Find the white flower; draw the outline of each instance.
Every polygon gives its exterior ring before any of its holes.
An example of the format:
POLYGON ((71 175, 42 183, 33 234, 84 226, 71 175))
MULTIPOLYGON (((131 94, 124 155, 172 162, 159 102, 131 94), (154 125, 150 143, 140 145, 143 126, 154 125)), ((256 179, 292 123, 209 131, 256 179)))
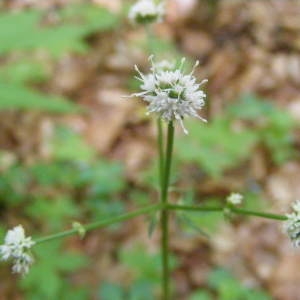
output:
POLYGON ((243 197, 241 194, 237 193, 232 193, 227 197, 226 201, 227 199, 227 203, 234 205, 238 205, 242 203, 243 197))
POLYGON ((183 124, 184 117, 189 116, 198 118, 205 122, 207 121, 197 114, 197 110, 199 110, 204 106, 205 92, 199 89, 201 85, 207 82, 207 80, 197 83, 194 75, 193 74, 196 67, 198 66, 199 62, 197 61, 193 68, 192 72, 188 74, 184 74, 183 67, 185 59, 182 60, 179 68, 175 69, 174 64, 167 61, 163 61, 159 63, 153 63, 152 56, 149 59, 152 65, 150 74, 142 74, 136 65, 135 70, 139 73, 139 77, 135 77, 141 82, 141 87, 142 92, 133 94, 132 96, 142 97, 144 101, 148 102, 149 104, 147 108, 148 113, 156 113, 160 117, 166 121, 172 121, 177 120, 181 125, 185 133, 188 133, 183 124))
POLYGON ((28 273, 29 269, 33 262, 33 259, 30 253, 30 248, 35 244, 30 237, 25 236, 24 228, 20 225, 8 231, 5 237, 4 244, 0 246, 0 255, 2 260, 12 259, 14 264, 12 269, 14 273, 19 273, 24 274, 28 273))
POLYGON ((284 226, 284 230, 291 240, 292 244, 296 247, 300 247, 300 201, 298 200, 292 204, 292 213, 286 215, 288 219, 285 221, 284 226))
POLYGON ((158 3, 158 4, 153 0, 139 0, 130 9, 128 17, 134 23, 145 24, 150 23, 157 22, 161 21, 164 14, 164 7, 163 3, 158 3))
POLYGON ((300 200, 296 200, 292 205, 292 208, 295 213, 300 214, 300 200))

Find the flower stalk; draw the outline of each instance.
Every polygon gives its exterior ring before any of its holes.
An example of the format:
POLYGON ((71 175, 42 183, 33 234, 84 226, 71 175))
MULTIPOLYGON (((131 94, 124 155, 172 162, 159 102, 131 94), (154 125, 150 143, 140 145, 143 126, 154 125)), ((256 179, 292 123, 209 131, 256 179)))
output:
POLYGON ((288 217, 284 215, 275 214, 244 209, 240 208, 230 207, 210 207, 191 205, 178 205, 168 204, 166 208, 169 210, 179 210, 192 211, 213 212, 219 212, 223 213, 224 212, 224 208, 230 209, 230 212, 240 215, 246 215, 259 217, 268 219, 272 219, 281 221, 285 221, 289 218, 288 217))
MULTIPOLYGON (((162 264, 162 300, 170 300, 169 268, 169 212, 167 208, 168 200, 168 191, 169 187, 170 175, 172 161, 172 157, 174 138, 174 126, 172 120, 168 124, 166 151, 164 162, 163 174, 163 178, 161 182, 161 202, 162 206, 161 215, 161 242, 162 264)), ((164 151, 160 151, 160 156, 162 152, 164 151)))

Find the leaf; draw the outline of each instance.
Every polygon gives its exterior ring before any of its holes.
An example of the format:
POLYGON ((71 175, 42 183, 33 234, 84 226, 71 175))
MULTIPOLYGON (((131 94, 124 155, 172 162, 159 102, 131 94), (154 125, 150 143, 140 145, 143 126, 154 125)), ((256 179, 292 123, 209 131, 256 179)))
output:
POLYGON ((233 105, 228 108, 228 112, 231 117, 235 118, 253 120, 257 120, 257 118, 261 117, 265 117, 271 114, 274 109, 273 105, 272 104, 268 102, 258 98, 254 95, 249 94, 243 96, 233 105))
POLYGON ((86 143, 81 136, 73 131, 69 128, 61 126, 56 128, 55 135, 52 141, 53 157, 58 160, 65 161, 73 161, 71 160, 80 161, 88 161, 95 157, 95 150, 86 143))
POLYGON ((21 84, 29 82, 42 82, 49 78, 50 74, 47 71, 45 66, 40 62, 27 60, 22 58, 21 60, 6 64, 1 68, 0 73, 0 81, 5 82, 17 84, 21 84))
POLYGON ((148 228, 148 236, 150 239, 154 231, 157 226, 158 220, 159 219, 157 215, 156 214, 152 214, 150 217, 148 228))
POLYGON ((134 300, 151 300, 155 299, 153 291, 153 286, 149 281, 145 280, 136 280, 138 281, 134 282, 130 288, 128 298, 125 299, 134 300))
POLYGON ((189 300, 212 300, 213 298, 208 292, 200 290, 201 291, 197 291, 192 294, 189 298, 189 300))
MULTIPOLYGON (((130 268, 134 275, 134 279, 145 280, 152 284, 158 285, 160 281, 161 273, 161 255, 157 254, 148 253, 144 247, 140 245, 135 245, 129 249, 122 249, 119 253, 119 258, 121 262, 125 265, 130 268)), ((176 260, 174 256, 170 256, 170 269, 174 269, 176 266, 176 260)))
POLYGON ((209 234, 208 234, 197 225, 193 220, 193 219, 189 217, 189 214, 185 213, 181 213, 177 215, 177 216, 181 222, 187 226, 188 227, 192 229, 202 236, 208 239, 209 238, 210 238, 209 234))
POLYGON ((277 164, 281 164, 294 157, 295 153, 293 146, 294 142, 293 130, 296 126, 296 124, 289 113, 277 107, 267 100, 259 98, 253 95, 247 95, 242 97, 233 105, 228 110, 229 117, 233 118, 237 118, 253 122, 254 127, 252 131, 257 133, 262 144, 263 144, 268 148, 273 161, 277 164))
POLYGON ((218 295, 218 299, 223 300, 253 300, 259 299, 266 300, 272 299, 267 294, 263 292, 258 290, 250 289, 244 286, 240 281, 233 277, 231 273, 224 269, 218 268, 220 269, 216 269, 210 273, 208 280, 209 285, 216 290, 218 295))
POLYGON ((124 293, 122 287, 116 284, 111 283, 107 282, 104 282, 101 286, 98 293, 99 297, 99 300, 101 299, 102 300, 124 300, 124 293))
POLYGON ((57 113, 72 113, 79 112, 80 108, 65 98, 41 94, 30 89, 26 87, 7 83, 0 82, 0 111, 11 110, 36 110, 57 113))
MULTIPOLYGON (((184 221, 184 219, 179 220, 184 222, 183 225, 185 225, 185 229, 186 231, 191 229, 194 231, 200 230, 201 234, 204 234, 204 236, 210 238, 211 234, 218 230, 218 228, 222 225, 223 219, 223 215, 218 212, 212 212, 188 211, 190 212, 183 214, 187 217, 184 221), (201 228, 205 228, 205 232, 201 229, 201 228)), ((219 203, 218 199, 210 199, 205 202, 205 206, 210 206, 214 207, 215 206, 219 206, 220 201, 219 203)))
POLYGON ((211 176, 216 177, 220 177, 224 171, 237 165, 244 160, 250 157, 252 148, 253 148, 258 138, 252 131, 246 130, 239 132, 234 132, 229 121, 225 119, 215 119, 207 125, 199 124, 199 122, 192 122, 187 125, 189 129, 189 135, 181 138, 180 143, 186 147, 178 147, 177 152, 178 158, 183 162, 195 162, 206 172, 211 176))
POLYGON ((36 258, 36 262, 33 265, 30 271, 20 282, 21 287, 30 293, 31 295, 34 294, 37 299, 58 299, 61 292, 64 286, 64 283, 61 279, 61 274, 64 274, 75 271, 87 265, 88 261, 86 257, 80 254, 76 254, 71 252, 61 251, 61 241, 56 240, 43 244, 39 244, 34 247, 34 253, 36 258))
POLYGON ((0 54, 6 54, 12 51, 21 50, 25 50, 44 49, 55 56, 59 56, 67 52, 73 51, 78 52, 83 52, 87 50, 88 46, 83 39, 87 35, 93 32, 111 29, 117 25, 117 17, 105 9, 95 5, 89 4, 84 5, 75 5, 61 11, 62 24, 54 26, 48 26, 42 25, 43 12, 36 10, 29 10, 18 12, 5 12, 0 14, 0 54), (77 16, 76 20, 64 20, 75 15, 77 16))
POLYGON ((28 216, 33 218, 37 221, 43 223, 44 220, 48 220, 46 225, 52 230, 58 230, 62 228, 65 223, 71 223, 72 219, 79 215, 79 209, 76 205, 71 199, 66 196, 58 196, 54 199, 40 198, 34 199, 30 205, 27 205, 25 211, 28 216))

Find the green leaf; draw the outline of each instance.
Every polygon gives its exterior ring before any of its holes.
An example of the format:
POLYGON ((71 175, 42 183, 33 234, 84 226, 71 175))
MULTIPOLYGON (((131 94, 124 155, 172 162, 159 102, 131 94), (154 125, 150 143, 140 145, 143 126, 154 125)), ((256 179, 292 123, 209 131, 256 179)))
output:
POLYGON ((296 123, 288 112, 278 108, 270 102, 268 100, 259 98, 253 95, 247 95, 242 97, 233 105, 228 108, 228 115, 231 119, 236 118, 253 122, 252 127, 252 131, 258 135, 260 142, 268 148, 273 161, 277 164, 281 164, 294 157, 295 153, 293 145, 294 143, 293 129, 296 127, 296 123))
POLYGON ((57 128, 56 127, 55 136, 52 142, 53 155, 55 159, 63 161, 73 161, 71 160, 80 161, 88 161, 95 157, 95 150, 85 142, 81 136, 73 131, 69 128, 61 126, 57 128))
POLYGON ((47 25, 42 25, 43 12, 36 10, 27 10, 19 12, 5 12, 0 14, 0 54, 6 54, 12 51, 21 50, 25 50, 44 49, 55 56, 59 56, 67 52, 73 51, 78 52, 83 52, 87 50, 88 46, 83 39, 87 35, 96 31, 101 31, 111 29, 117 25, 117 18, 110 12, 98 6, 89 4, 83 5, 76 5, 66 8, 61 11, 61 24, 54 26, 47 25), (72 18, 76 15, 76 19, 72 18))
POLYGON ((192 294, 189 298, 189 300, 210 300, 214 299, 212 297, 208 292, 200 290, 201 291, 197 291, 192 294))
POLYGON ((99 290, 99 300, 101 299, 102 300, 124 300, 124 293, 122 287, 116 284, 111 283, 107 282, 104 282, 101 286, 99 290))
POLYGON ((179 140, 180 144, 185 145, 185 147, 178 147, 176 153, 178 158, 183 162, 195 162, 206 172, 210 175, 216 177, 221 176, 224 171, 235 166, 250 157, 252 148, 253 148, 258 138, 254 133, 248 130, 238 132, 234 132, 229 121, 225 119, 216 119, 209 123, 204 125, 194 121, 190 122, 186 125, 189 130, 189 135, 184 137, 179 140))
POLYGON ((33 218, 41 223, 45 220, 47 220, 47 226, 52 230, 58 230, 62 228, 64 224, 68 223, 71 224, 71 222, 75 217, 79 215, 79 209, 76 205, 70 198, 63 196, 59 196, 54 199, 40 198, 34 199, 30 205, 27 205, 25 211, 27 215, 33 218))
POLYGON ((177 218, 179 218, 179 221, 187 227, 206 238, 209 238, 209 234, 207 233, 199 227, 199 225, 194 221, 192 217, 190 217, 188 213, 182 213, 182 212, 179 214, 177 214, 177 218))
POLYGON ((88 261, 86 257, 80 254, 76 254, 71 252, 61 251, 61 241, 56 240, 42 244, 34 246, 34 253, 36 258, 36 262, 33 265, 30 271, 20 282, 21 287, 31 295, 33 294, 38 299, 59 299, 59 296, 64 286, 64 283, 61 279, 61 274, 66 274, 77 270, 87 265, 88 261))
POLYGON ((130 288, 129 293, 128 299, 131 300, 151 300, 155 299, 155 297, 153 291, 153 286, 149 281, 145 280, 136 280, 138 281, 134 282, 130 288))
POLYGON ((154 231, 157 226, 159 218, 158 217, 156 213, 155 213, 150 216, 150 218, 148 228, 148 234, 149 238, 151 237, 154 231))
MULTIPOLYGON (((223 215, 219 212, 208 212, 194 211, 190 211, 183 214, 188 218, 188 222, 186 219, 185 222, 181 224, 184 226, 184 230, 188 232, 192 230, 192 232, 195 232, 196 228, 200 230, 203 235, 210 237, 210 235, 217 231, 219 227, 223 224, 224 220, 223 215), (205 231, 202 230, 202 228, 205 228, 205 231)), ((219 199, 214 199, 212 198, 205 201, 205 206, 210 207, 219 206, 220 204, 219 199)))
POLYGON ((249 94, 241 97, 236 103, 229 107, 227 111, 228 111, 229 115, 234 118, 252 120, 256 120, 261 117, 265 117, 271 114, 274 108, 272 104, 266 101, 264 101, 260 99, 254 95, 249 95, 249 94))
MULTIPOLYGON (((140 245, 135 245, 129 249, 122 249, 119 253, 119 258, 122 263, 130 268, 134 275, 135 280, 136 279, 149 281, 152 284, 157 284, 160 282, 161 272, 161 255, 157 254, 148 253, 144 247, 140 245)), ((175 269, 177 262, 174 256, 170 256, 170 269, 175 269)))
POLYGON ((17 85, 0 82, 0 111, 7 110, 35 110, 51 112, 56 113, 72 113, 80 111, 79 107, 66 99, 59 97, 41 94, 26 87, 17 85))
POLYGON ((267 294, 261 291, 247 288, 238 280, 232 276, 232 274, 226 270, 219 268, 221 269, 216 269, 210 273, 208 280, 209 285, 216 290, 218 295, 218 299, 223 300, 257 300, 255 299, 269 300, 271 299, 267 294))
POLYGON ((22 60, 9 63, 3 66, 0 71, 0 82, 8 82, 16 84, 21 84, 29 82, 42 82, 49 78, 50 75, 43 64, 39 62, 22 59, 22 60))

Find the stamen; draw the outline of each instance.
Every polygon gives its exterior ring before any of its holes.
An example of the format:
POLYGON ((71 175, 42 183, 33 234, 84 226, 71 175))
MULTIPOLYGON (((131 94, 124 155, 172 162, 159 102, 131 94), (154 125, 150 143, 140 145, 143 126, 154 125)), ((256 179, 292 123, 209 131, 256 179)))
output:
POLYGON ((197 60, 194 65, 190 74, 190 75, 194 75, 193 74, 195 70, 199 65, 199 60, 197 60))
POLYGON ((182 69, 186 60, 186 59, 184 56, 181 60, 179 68, 180 71, 182 71, 182 69))
POLYGON ((200 86, 208 82, 208 79, 206 79, 202 80, 199 84, 199 86, 200 86))
POLYGON ((141 77, 143 79, 144 78, 144 74, 141 72, 137 66, 138 65, 134 65, 134 68, 138 73, 141 77))

